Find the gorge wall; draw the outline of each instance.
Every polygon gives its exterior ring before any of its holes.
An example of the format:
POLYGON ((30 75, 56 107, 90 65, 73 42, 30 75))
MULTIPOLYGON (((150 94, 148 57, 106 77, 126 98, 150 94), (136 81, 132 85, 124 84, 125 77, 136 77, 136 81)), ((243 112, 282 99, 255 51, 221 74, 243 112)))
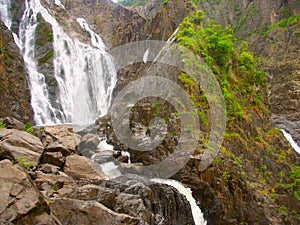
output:
MULTIPOLYGON (((255 87, 262 102, 259 108, 255 105, 257 99, 250 98, 249 105, 245 105, 243 117, 230 118, 220 153, 208 169, 202 172, 197 170, 202 149, 198 149, 195 155, 181 171, 173 177, 191 188, 202 209, 209 224, 299 224, 300 203, 294 196, 300 186, 290 176, 294 165, 299 165, 299 157, 290 147, 280 131, 273 126, 274 122, 292 134, 299 145, 300 138, 299 132, 299 77, 299 18, 284 25, 277 23, 299 13, 299 2, 290 0, 241 1, 237 0, 227 1, 196 1, 197 6, 189 1, 178 0, 168 1, 163 4, 152 4, 137 8, 125 7, 106 0, 92 1, 62 0, 65 10, 50 1, 43 1, 62 27, 65 32, 85 43, 90 43, 89 34, 81 29, 76 20, 79 17, 85 18, 96 33, 100 34, 106 44, 110 49, 130 42, 148 39, 167 40, 186 16, 198 8, 205 10, 206 18, 213 18, 223 26, 232 25, 235 34, 242 40, 247 40, 250 48, 258 59, 260 68, 267 72, 267 88, 263 85, 255 87)), ((26 120, 32 119, 29 102, 30 97, 26 79, 20 79, 20 74, 10 70, 3 60, 4 82, 4 96, 11 96, 2 100, 0 117, 9 115, 26 120), (10 89, 7 83, 12 76, 17 81, 16 88, 10 89), (21 101, 17 111, 4 107, 15 102, 21 101)), ((52 34, 49 24, 41 20, 37 40, 43 44, 38 47, 37 52, 41 60, 39 68, 47 74, 47 83, 54 97, 56 92, 53 76, 53 55, 43 60, 52 47, 52 40, 43 34, 52 34)), ((118 72, 118 83, 114 94, 116 95, 123 86, 131 81, 143 76, 149 65, 140 63, 125 68, 118 72)), ((171 146, 176 144, 176 138, 169 137, 170 141, 159 146, 157 151, 152 154, 144 154, 128 149, 132 154, 133 163, 152 163, 162 159, 171 146)), ((24 63, 19 54, 9 31, 1 25, 1 32, 4 43, 10 43, 14 47, 8 48, 9 54, 14 54, 14 65, 24 74, 24 63)), ((16 1, 19 5, 14 7, 14 19, 12 30, 17 29, 23 5, 22 1, 16 1)), ((136 112, 135 119, 143 115, 153 117, 154 112, 143 105, 136 112)), ((169 69, 161 70, 178 78, 181 71, 169 69)), ((113 132, 109 130, 108 139, 122 151, 122 147, 112 138, 113 132)), ((232 93, 237 98, 247 98, 238 90, 232 93)), ((200 97, 190 88, 189 93, 200 97)), ((209 124, 202 124, 205 132, 209 124)), ((166 106, 161 106, 166 111, 170 109, 166 106)), ((243 80, 237 77, 237 83, 243 80)), ((54 205, 59 206, 58 200, 54 205)))

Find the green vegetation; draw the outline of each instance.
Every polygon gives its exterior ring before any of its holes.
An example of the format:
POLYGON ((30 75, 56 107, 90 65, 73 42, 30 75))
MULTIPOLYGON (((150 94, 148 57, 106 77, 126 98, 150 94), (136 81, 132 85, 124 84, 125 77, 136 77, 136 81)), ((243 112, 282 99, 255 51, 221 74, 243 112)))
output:
POLYGON ((30 123, 26 123, 25 126, 24 131, 29 132, 27 133, 33 134, 34 130, 32 124, 30 123))
POLYGON ((292 181, 291 185, 294 191, 294 195, 297 200, 300 201, 300 166, 293 166, 291 171, 290 172, 290 177, 292 180, 292 181))
POLYGON ((29 170, 35 166, 33 162, 30 162, 21 157, 19 157, 16 159, 18 164, 24 168, 27 173, 29 170))
MULTIPOLYGON (((248 50, 247 42, 243 42, 239 47, 235 47, 237 42, 233 31, 230 26, 222 29, 220 25, 211 20, 207 20, 205 28, 202 23, 205 14, 201 11, 195 11, 185 18, 180 25, 180 30, 177 35, 178 43, 192 51, 203 58, 205 62, 216 76, 220 84, 226 103, 228 118, 229 122, 236 119, 243 119, 247 118, 246 114, 248 108, 255 108, 258 112, 263 109, 262 89, 265 85, 265 73, 256 69, 257 65, 255 56, 248 50)), ((195 90, 198 88, 196 82, 188 75, 183 73, 179 75, 179 79, 185 88, 190 94, 196 105, 208 110, 206 99, 201 96, 195 96, 195 90)))
POLYGON ((0 118, 0 128, 5 129, 7 128, 7 126, 4 122, 3 124, 3 120, 4 119, 0 118))
POLYGON ((54 51, 52 48, 44 57, 38 60, 38 64, 40 65, 43 64, 54 55, 54 51))
POLYGON ((264 36, 265 36, 272 31, 277 28, 280 28, 285 29, 290 26, 292 25, 299 24, 300 22, 300 14, 296 14, 287 18, 282 19, 276 23, 269 26, 263 27, 261 30, 261 35, 264 36))

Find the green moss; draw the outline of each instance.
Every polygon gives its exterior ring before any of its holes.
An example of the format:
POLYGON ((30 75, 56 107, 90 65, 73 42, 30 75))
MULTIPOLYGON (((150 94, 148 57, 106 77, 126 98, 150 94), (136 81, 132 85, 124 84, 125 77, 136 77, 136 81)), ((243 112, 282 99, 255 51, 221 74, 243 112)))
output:
POLYGON ((48 61, 54 54, 54 50, 52 48, 44 57, 38 60, 38 64, 41 65, 48 61))

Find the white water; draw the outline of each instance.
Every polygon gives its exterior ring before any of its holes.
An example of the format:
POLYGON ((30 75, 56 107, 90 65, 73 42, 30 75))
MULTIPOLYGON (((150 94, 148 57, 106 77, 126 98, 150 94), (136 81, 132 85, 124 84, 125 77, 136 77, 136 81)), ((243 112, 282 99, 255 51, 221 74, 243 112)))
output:
POLYGON ((8 9, 11 7, 10 1, 6 0, 0 0, 0 18, 9 29, 11 28, 11 24, 12 24, 10 17, 11 19, 11 16, 8 9))
POLYGON ((283 133, 285 137, 291 145, 294 150, 298 153, 300 154, 300 148, 297 144, 293 139, 291 135, 284 130, 282 128, 281 130, 283 133))
POLYGON ((97 147, 99 150, 109 150, 113 151, 113 145, 108 144, 106 141, 106 139, 105 139, 101 141, 97 147))
POLYGON ((195 225, 206 225, 206 221, 204 219, 203 214, 201 211, 201 210, 196 203, 196 200, 193 198, 192 193, 190 189, 183 186, 184 185, 179 182, 174 180, 153 179, 150 180, 159 183, 161 183, 169 185, 177 189, 179 193, 183 194, 189 202, 191 207, 194 221, 195 225))
MULTIPOLYGON (((77 20, 84 30, 90 33, 92 46, 71 38, 67 35, 56 20, 41 3, 39 0, 25 0, 26 8, 19 29, 19 35, 14 35, 16 43, 20 48, 23 55, 26 67, 29 74, 29 84, 31 92, 31 104, 33 108, 35 121, 38 124, 73 123, 82 124, 90 123, 107 112, 111 99, 112 92, 117 80, 115 68, 111 56, 106 52, 105 47, 100 37, 91 30, 86 22, 82 19, 77 20), (50 101, 48 89, 44 75, 38 72, 37 64, 35 54, 35 30, 38 24, 37 19, 38 12, 41 14, 45 21, 51 24, 53 31, 54 63, 54 76, 57 81, 59 91, 54 102, 50 101)), ((6 0, 1 0, 0 5, 1 18, 9 28, 12 21, 9 15, 9 9, 10 1, 6 0)), ((55 4, 63 7, 60 1, 56 0, 55 4)))

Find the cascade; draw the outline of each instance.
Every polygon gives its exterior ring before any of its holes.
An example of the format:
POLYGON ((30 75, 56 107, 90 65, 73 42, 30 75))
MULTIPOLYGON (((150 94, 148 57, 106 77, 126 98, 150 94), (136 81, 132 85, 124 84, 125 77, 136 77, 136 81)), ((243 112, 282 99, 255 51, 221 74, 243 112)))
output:
POLYGON ((151 181, 155 182, 169 185, 177 189, 179 193, 183 194, 186 198, 190 204, 192 211, 193 216, 195 225, 206 225, 206 221, 204 219, 203 214, 201 211, 201 210, 196 203, 196 200, 193 198, 192 193, 190 189, 183 186, 184 185, 179 182, 174 180, 155 179, 154 179, 151 179, 151 181))
MULTIPOLYGON (((25 65, 29 75, 28 80, 31 93, 31 104, 34 111, 34 119, 37 124, 46 124, 69 123, 86 124, 90 123, 107 112, 111 100, 112 92, 117 80, 116 73, 112 58, 106 51, 105 45, 99 36, 92 31, 85 20, 79 18, 77 21, 83 29, 91 35, 91 45, 83 43, 76 39, 70 37, 62 28, 56 20, 41 3, 40 0, 25 0, 25 10, 19 28, 19 35, 14 34, 15 40, 20 49, 25 61, 25 65), (44 74, 42 74, 38 71, 37 62, 35 55, 35 30, 38 24, 37 17, 39 13, 47 23, 51 24, 53 33, 54 76, 58 85, 58 93, 54 104, 50 101, 48 89, 44 74)), ((6 0, 0 0, 0 7, 1 18, 5 23, 9 29, 12 22, 9 11, 10 5, 10 1, 6 0)), ((55 0, 55 4, 64 9, 60 1, 55 0)))
POLYGON ((281 130, 283 133, 285 137, 295 151, 300 154, 300 148, 289 133, 288 134, 285 130, 281 129, 281 130))

